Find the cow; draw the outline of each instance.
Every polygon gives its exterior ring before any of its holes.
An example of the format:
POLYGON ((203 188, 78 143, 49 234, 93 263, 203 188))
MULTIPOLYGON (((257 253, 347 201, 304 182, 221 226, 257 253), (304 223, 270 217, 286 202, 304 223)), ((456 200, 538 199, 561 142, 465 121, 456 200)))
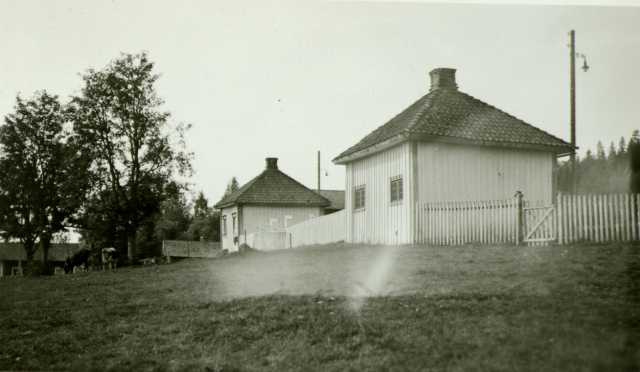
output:
POLYGON ((117 251, 115 248, 111 247, 106 247, 101 250, 102 258, 102 268, 104 272, 107 268, 110 270, 115 270, 116 268, 116 257, 117 251))
POLYGON ((67 258, 65 264, 65 268, 66 266, 65 272, 71 272, 75 273, 79 271, 86 271, 88 267, 88 261, 92 251, 83 248, 75 253, 71 258, 67 258))

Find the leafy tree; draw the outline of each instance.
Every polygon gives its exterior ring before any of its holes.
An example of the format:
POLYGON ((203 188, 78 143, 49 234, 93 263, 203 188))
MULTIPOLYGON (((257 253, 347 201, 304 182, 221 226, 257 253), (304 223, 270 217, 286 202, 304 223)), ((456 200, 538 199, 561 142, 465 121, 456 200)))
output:
MULTIPOLYGON (((156 93, 154 86, 159 76, 153 72, 154 65, 145 53, 137 54, 124 54, 101 70, 90 69, 83 77, 84 85, 80 95, 73 98, 72 103, 73 125, 87 152, 91 152, 93 160, 91 169, 95 179, 91 196, 90 208, 103 220, 109 223, 113 239, 120 242, 127 241, 127 253, 130 259, 136 257, 137 236, 140 225, 160 210, 165 185, 171 181, 176 173, 183 175, 190 173, 190 154, 185 151, 184 132, 187 128, 181 125, 170 128, 170 113, 160 110, 163 102, 156 93)), ((88 215, 84 222, 90 222, 95 217, 88 215)))
POLYGON ((199 192, 197 197, 194 202, 194 218, 202 217, 207 215, 210 211, 209 210, 208 201, 207 199, 202 192, 199 192))
POLYGON ((5 237, 17 238, 23 243, 28 261, 32 261, 38 241, 43 251, 44 260, 46 265, 51 241, 55 235, 65 230, 80 207, 88 188, 88 172, 89 158, 81 151, 76 138, 65 126, 67 116, 57 96, 38 91, 31 99, 16 98, 15 112, 5 117, 5 125, 0 128, 0 144, 2 151, 0 158, 0 213, 5 237))
POLYGON ((219 228, 219 213, 208 206, 208 201, 201 191, 194 202, 194 216, 188 231, 188 236, 193 240, 219 241, 220 237, 219 228))
POLYGON ((191 222, 190 207, 180 188, 175 184, 170 184, 167 191, 167 195, 164 199, 161 204, 160 210, 155 219, 155 237, 159 243, 163 240, 185 240, 189 238, 186 233, 191 222))

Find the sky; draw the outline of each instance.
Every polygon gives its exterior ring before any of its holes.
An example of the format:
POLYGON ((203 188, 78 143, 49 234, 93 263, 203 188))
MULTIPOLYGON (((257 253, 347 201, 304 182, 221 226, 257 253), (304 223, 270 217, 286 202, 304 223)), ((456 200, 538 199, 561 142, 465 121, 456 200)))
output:
POLYGON ((173 122, 193 124, 187 135, 187 148, 194 153, 192 192, 202 191, 215 204, 233 175, 243 184, 264 170, 264 157, 278 157, 280 169, 309 187, 316 187, 316 151, 322 151, 322 188, 344 189, 344 167, 330 163, 332 159, 429 91, 428 71, 438 67, 456 68, 459 89, 561 138, 569 141, 569 30, 576 29, 576 51, 586 55, 590 71, 577 70, 577 142, 583 154, 600 140, 607 145, 640 128, 640 7, 401 2, 368 2, 104 1, 0 1, 0 116, 13 111, 16 93, 26 98, 42 88, 66 100, 81 89, 81 74, 89 68, 102 68, 122 53, 147 52, 160 76, 156 91, 165 101, 165 109, 171 112, 173 122))

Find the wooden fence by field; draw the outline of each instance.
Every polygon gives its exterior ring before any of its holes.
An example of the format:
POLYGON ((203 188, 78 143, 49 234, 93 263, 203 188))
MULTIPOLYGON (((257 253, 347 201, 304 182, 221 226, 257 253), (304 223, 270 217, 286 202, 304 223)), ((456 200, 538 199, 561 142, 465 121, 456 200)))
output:
MULTIPOLYGON (((559 194, 554 204, 545 204, 539 201, 529 201, 520 196, 504 200, 474 201, 452 201, 416 204, 415 225, 415 242, 419 244, 444 245, 459 245, 468 243, 485 244, 521 244, 536 245, 554 243, 630 241, 640 240, 640 194, 615 194, 579 195, 559 194)), ((287 228, 288 248, 307 245, 331 243, 346 240, 346 211, 342 210, 336 213, 308 220, 287 228)))
POLYGON ((489 201, 455 201, 418 204, 416 208, 416 243, 439 245, 456 245, 469 243, 491 244, 506 243, 546 244, 551 243, 566 244, 576 242, 603 242, 640 240, 640 194, 615 194, 579 195, 559 194, 554 205, 549 205, 523 200, 519 201, 517 197, 505 200, 489 201))
POLYGON ((185 241, 163 240, 162 251, 163 256, 170 257, 187 257, 210 258, 214 258, 223 254, 220 242, 185 241))
POLYGON ((557 217, 558 243, 563 244, 581 241, 603 242, 620 241, 631 241, 640 239, 640 221, 639 217, 640 205, 640 194, 571 195, 559 194, 556 205, 557 217))
POLYGON ((289 227, 286 229, 289 237, 288 247, 291 248, 308 245, 333 243, 345 240, 346 234, 346 230, 345 209, 331 214, 313 218, 289 227))
POLYGON ((518 235, 517 201, 515 198, 506 200, 474 201, 460 201, 425 203, 418 203, 416 207, 416 242, 421 244, 442 245, 457 245, 469 243, 516 243, 518 235))

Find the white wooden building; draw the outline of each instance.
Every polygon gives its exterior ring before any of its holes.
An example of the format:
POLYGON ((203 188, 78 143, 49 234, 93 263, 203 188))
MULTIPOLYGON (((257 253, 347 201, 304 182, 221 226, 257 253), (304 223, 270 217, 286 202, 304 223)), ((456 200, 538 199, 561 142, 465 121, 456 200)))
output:
POLYGON ((383 244, 405 244, 415 242, 418 227, 414 220, 416 204, 443 201, 469 201, 507 199, 513 197, 516 191, 522 191, 528 200, 551 204, 554 192, 554 172, 557 157, 570 154, 573 148, 564 141, 494 107, 458 90, 454 69, 440 68, 430 71, 431 85, 429 93, 335 158, 333 163, 346 165, 346 190, 345 205, 347 242, 383 244))
POLYGON ((278 169, 277 158, 266 158, 266 167, 263 172, 231 194, 225 196, 214 206, 221 210, 221 238, 222 248, 231 252, 237 251, 240 245, 248 241, 246 237, 260 233, 283 233, 272 235, 272 238, 264 238, 270 234, 264 234, 259 241, 261 246, 251 248, 267 250, 284 248, 285 231, 286 227, 324 214, 324 208, 330 205, 330 201, 301 184, 278 169))

